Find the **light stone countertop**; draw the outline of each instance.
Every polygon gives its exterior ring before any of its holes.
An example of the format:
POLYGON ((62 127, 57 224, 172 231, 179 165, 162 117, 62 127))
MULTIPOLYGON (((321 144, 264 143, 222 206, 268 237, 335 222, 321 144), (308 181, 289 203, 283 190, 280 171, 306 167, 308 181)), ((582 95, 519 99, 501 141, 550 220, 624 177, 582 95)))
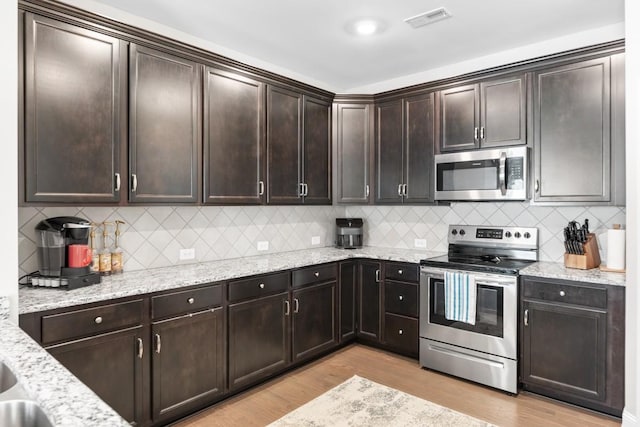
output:
POLYGON ((622 286, 626 286, 626 277, 625 273, 606 272, 596 268, 587 270, 583 270, 570 268, 566 268, 563 263, 549 262, 537 262, 519 271, 520 275, 577 281, 607 285, 622 286))
POLYGON ((189 264, 130 272, 102 278, 102 283, 73 290, 21 286, 19 293, 19 314, 24 314, 130 296, 156 292, 183 287, 232 279, 354 258, 368 258, 392 261, 418 263, 422 259, 441 255, 443 253, 423 250, 370 247, 348 250, 328 247, 309 249, 193 264, 189 264))

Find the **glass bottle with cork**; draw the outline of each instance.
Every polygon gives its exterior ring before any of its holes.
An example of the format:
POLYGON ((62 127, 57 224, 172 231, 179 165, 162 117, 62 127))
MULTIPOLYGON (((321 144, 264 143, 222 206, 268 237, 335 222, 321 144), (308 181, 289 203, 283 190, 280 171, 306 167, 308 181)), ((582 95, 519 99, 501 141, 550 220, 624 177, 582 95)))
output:
POLYGON ((115 230, 114 234, 115 236, 113 249, 111 251, 111 270, 112 274, 117 274, 123 272, 123 265, 124 261, 123 256, 123 250, 119 247, 120 225, 125 224, 125 222, 121 220, 115 220, 115 230))
POLYGON ((110 222, 106 221, 102 222, 103 230, 102 237, 103 235, 103 246, 99 253, 99 271, 101 275, 109 275, 112 273, 111 258, 111 250, 110 250, 107 242, 108 234, 108 226, 114 224, 110 222))
POLYGON ((96 248, 97 244, 96 237, 96 228, 100 225, 92 222, 91 224, 90 239, 90 248, 92 257, 92 261, 90 267, 91 272, 100 272, 99 256, 98 251, 96 248))

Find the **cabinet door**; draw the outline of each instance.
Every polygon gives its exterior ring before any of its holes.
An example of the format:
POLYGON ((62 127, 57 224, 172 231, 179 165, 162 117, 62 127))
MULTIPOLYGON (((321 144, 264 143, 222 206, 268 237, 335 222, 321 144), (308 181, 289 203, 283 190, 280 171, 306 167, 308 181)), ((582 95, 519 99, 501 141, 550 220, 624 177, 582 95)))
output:
POLYGON ((403 167, 403 107, 401 99, 376 105, 376 178, 375 199, 376 203, 402 203, 403 167))
POLYGON ((130 173, 129 202, 195 203, 198 199, 198 153, 200 145, 200 88, 199 67, 196 63, 151 49, 132 44, 130 48, 129 69, 130 92, 129 99, 129 165, 130 173))
POLYGON ((284 369, 289 363, 290 336, 289 331, 289 317, 291 313, 291 309, 288 298, 288 291, 280 294, 230 305, 228 309, 228 345, 229 387, 231 391, 242 388, 267 377, 284 369))
POLYGON ((380 301, 381 297, 380 286, 381 264, 377 262, 361 261, 359 264, 359 288, 358 299, 359 311, 358 334, 359 337, 378 342, 380 338, 381 314, 380 309, 381 305, 380 301))
POLYGON ((434 93, 404 99, 405 138, 404 161, 404 183, 406 184, 404 201, 412 203, 433 201, 433 191, 432 178, 434 174, 433 167, 434 144, 435 138, 434 93))
POLYGON ((223 325, 224 319, 222 307, 212 311, 201 312, 190 317, 182 317, 152 324, 152 337, 154 344, 152 359, 153 396, 152 403, 152 414, 154 423, 178 417, 212 402, 223 393, 225 380, 224 369, 226 365, 224 347, 225 338, 223 325))
POLYGON ((264 84, 235 74, 207 67, 205 83, 204 122, 204 195, 204 203, 231 204, 261 204, 264 200, 265 185, 263 172, 264 164, 264 84))
POLYGON ((607 316, 605 311, 529 301, 525 300, 523 304, 524 325, 522 331, 523 340, 522 381, 526 384, 545 387, 562 393, 566 396, 572 396, 594 400, 605 400, 606 358, 607 336, 606 332, 607 316))
POLYGON ((546 70, 536 73, 534 83, 534 120, 535 184, 534 201, 589 202, 606 202, 610 200, 610 165, 611 161, 610 132, 610 58, 601 58, 546 70))
POLYGON ((481 115, 481 129, 480 134, 482 147, 491 147, 526 144, 526 84, 525 75, 484 82, 480 83, 481 115))
POLYGON ((268 181, 267 200, 269 204, 297 204, 302 203, 302 178, 300 169, 301 153, 302 148, 301 137, 302 95, 288 90, 268 85, 267 92, 267 140, 268 160, 267 167, 268 181))
POLYGON ((370 126, 371 105, 365 104, 336 104, 336 143, 337 151, 336 155, 337 161, 336 181, 337 190, 336 195, 338 203, 368 203, 370 199, 369 183, 370 165, 370 141, 371 137, 370 126))
POLYGON ((71 202, 75 203, 116 202, 120 200, 121 173, 119 160, 122 128, 126 128, 126 117, 121 117, 126 108, 126 79, 126 43, 102 34, 27 13, 25 27, 25 198, 25 202, 71 202))
POLYGON ((358 271, 357 266, 357 262, 351 261, 339 263, 339 276, 340 318, 339 322, 340 326, 340 339, 342 343, 355 337, 356 331, 356 314, 357 292, 357 277, 358 271))
POLYGON ((442 152, 473 149, 479 147, 479 89, 477 84, 451 88, 440 92, 441 118, 441 135, 440 148, 442 152))
POLYGON ((303 173, 305 188, 304 204, 331 204, 331 168, 330 131, 331 127, 330 104, 324 101, 304 96, 304 119, 303 123, 304 141, 304 150, 303 173))
POLYGON ((128 422, 142 424, 148 415, 144 401, 149 398, 144 396, 149 386, 147 356, 149 348, 141 348, 148 332, 148 328, 138 327, 127 330, 102 335, 46 348, 59 362, 84 383, 128 422))
POLYGON ((303 360, 323 352, 338 345, 338 315, 336 302, 337 281, 322 284, 296 290, 292 294, 292 331, 293 339, 292 343, 293 355, 293 361, 303 360))

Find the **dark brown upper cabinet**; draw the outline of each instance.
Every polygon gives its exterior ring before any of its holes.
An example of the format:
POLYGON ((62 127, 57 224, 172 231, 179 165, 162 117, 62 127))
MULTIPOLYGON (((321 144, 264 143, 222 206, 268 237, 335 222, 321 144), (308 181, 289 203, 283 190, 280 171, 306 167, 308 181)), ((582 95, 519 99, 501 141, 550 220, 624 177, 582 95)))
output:
POLYGON ((348 104, 334 103, 335 118, 334 137, 335 141, 336 163, 335 181, 336 185, 336 199, 338 203, 354 203, 367 204, 370 200, 370 155, 372 112, 373 104, 348 104))
POLYGON ((25 104, 24 201, 29 202, 105 203, 120 201, 125 179, 121 175, 120 151, 122 142, 126 137, 126 115, 126 49, 126 43, 99 33, 32 14, 25 13, 24 55, 25 63, 24 87, 25 104))
POLYGON ((287 89, 271 86, 267 86, 267 203, 272 204, 331 204, 330 145, 330 104, 287 89))
POLYGON ((535 167, 534 202, 616 204, 624 203, 624 162, 619 160, 624 152, 624 56, 618 55, 611 57, 604 57, 541 70, 534 75, 534 136, 535 167))
POLYGON ((440 148, 441 152, 526 144, 526 75, 521 75, 489 80, 474 84, 459 86, 440 91, 441 116, 441 131, 440 148))
POLYGON ((376 104, 376 178, 375 203, 418 203, 433 202, 433 191, 432 187, 434 140, 435 136, 434 93, 429 93, 376 104))
POLYGON ((198 187, 201 103, 199 95, 201 91, 200 66, 193 62, 155 50, 132 44, 129 57, 130 86, 129 103, 129 202, 196 203, 198 199, 198 187))
POLYGON ((266 188, 265 187, 264 165, 265 161, 264 112, 265 84, 233 73, 207 67, 205 75, 204 130, 204 202, 218 204, 260 204, 264 202, 266 188))

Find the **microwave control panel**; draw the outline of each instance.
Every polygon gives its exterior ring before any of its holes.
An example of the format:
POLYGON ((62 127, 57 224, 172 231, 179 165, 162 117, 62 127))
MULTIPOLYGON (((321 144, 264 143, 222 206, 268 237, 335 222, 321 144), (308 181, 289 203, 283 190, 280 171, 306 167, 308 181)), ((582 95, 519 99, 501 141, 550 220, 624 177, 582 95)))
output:
POLYGON ((513 157, 506 159, 506 188, 513 190, 519 190, 524 188, 524 157, 513 157))

